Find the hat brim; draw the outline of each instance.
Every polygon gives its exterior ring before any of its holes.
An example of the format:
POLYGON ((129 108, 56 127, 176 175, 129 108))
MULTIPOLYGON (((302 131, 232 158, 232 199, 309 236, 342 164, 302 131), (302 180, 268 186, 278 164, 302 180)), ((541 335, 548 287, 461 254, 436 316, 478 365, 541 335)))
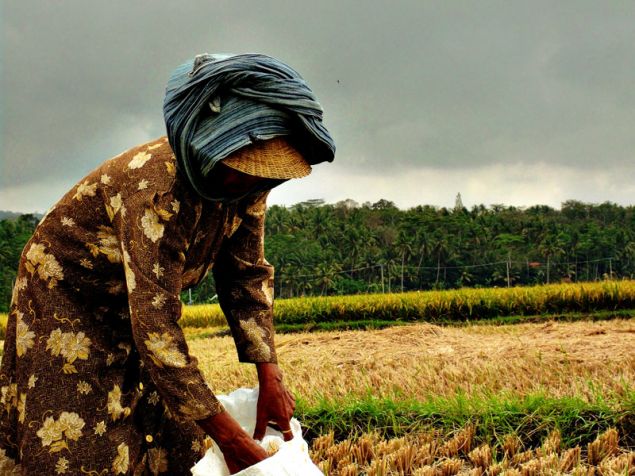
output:
POLYGON ((304 159, 301 153, 282 136, 267 140, 257 141, 236 151, 221 161, 223 164, 247 174, 266 178, 283 179, 299 178, 309 175, 312 169, 310 164, 304 159))

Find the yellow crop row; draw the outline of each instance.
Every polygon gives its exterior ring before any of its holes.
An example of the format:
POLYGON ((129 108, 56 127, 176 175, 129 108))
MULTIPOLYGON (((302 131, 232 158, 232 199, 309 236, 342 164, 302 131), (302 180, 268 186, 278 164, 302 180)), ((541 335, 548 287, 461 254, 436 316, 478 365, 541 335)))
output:
MULTIPOLYGON (((530 287, 496 288, 466 288, 442 291, 419 291, 405 293, 296 298, 275 300, 274 314, 276 323, 297 324, 302 323, 365 320, 424 320, 430 322, 475 320, 514 315, 529 315, 566 312, 591 312, 601 310, 635 309, 635 280, 625 280, 588 283, 543 285, 530 287)), ((205 327, 226 324, 225 318, 218 304, 186 306, 180 324, 185 327, 205 327)))
MULTIPOLYGON (((630 280, 581 283, 541 285, 529 287, 496 288, 465 288, 441 291, 418 291, 404 293, 295 298, 275 300, 274 315, 276 323, 297 324, 319 322, 366 320, 400 320, 405 321, 422 320, 430 322, 464 321, 485 319, 503 316, 571 312, 591 312, 601 310, 635 309, 635 281, 630 280)), ((184 306, 181 322, 182 327, 205 327, 225 325, 226 320, 218 304, 184 306)), ((0 314, 0 339, 4 334, 7 318, 6 314, 0 314)))

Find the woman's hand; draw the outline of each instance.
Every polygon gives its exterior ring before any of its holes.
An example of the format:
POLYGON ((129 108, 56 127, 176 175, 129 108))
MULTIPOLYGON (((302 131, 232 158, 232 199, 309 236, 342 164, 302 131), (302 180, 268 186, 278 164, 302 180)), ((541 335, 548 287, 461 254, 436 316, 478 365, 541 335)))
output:
POLYGON ((244 431, 227 444, 219 444, 219 447, 223 453, 224 458, 231 474, 234 474, 254 465, 268 457, 267 453, 253 438, 244 431))
POLYGON ((240 427, 238 423, 226 410, 204 420, 197 421, 198 423, 214 440, 222 452, 226 463, 231 474, 234 474, 263 460, 268 456, 266 451, 240 427))
POLYGON ((258 376, 259 382, 259 393, 257 405, 257 419, 253 439, 262 440, 265 434, 268 425, 282 432, 284 440, 288 441, 292 439, 293 435, 290 428, 290 419, 292 418, 295 408, 295 397, 286 388, 282 382, 282 374, 276 363, 257 363, 258 376))

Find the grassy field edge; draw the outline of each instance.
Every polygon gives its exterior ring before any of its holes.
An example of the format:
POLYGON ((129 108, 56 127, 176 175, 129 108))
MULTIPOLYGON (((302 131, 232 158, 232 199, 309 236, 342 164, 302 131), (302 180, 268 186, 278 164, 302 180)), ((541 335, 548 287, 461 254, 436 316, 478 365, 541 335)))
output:
POLYGON ((495 448, 501 445, 506 435, 513 434, 521 438, 527 448, 538 446, 551 430, 559 429, 562 435, 562 442, 567 447, 590 443, 603 431, 609 428, 616 428, 620 435, 620 444, 627 448, 635 449, 635 388, 619 401, 608 401, 599 396, 596 401, 591 403, 575 398, 555 398, 539 394, 523 396, 492 396, 486 399, 457 395, 453 398, 432 398, 426 401, 411 400, 399 401, 369 395, 362 399, 358 398, 334 400, 321 399, 317 405, 308 405, 301 398, 297 398, 295 416, 301 422, 307 441, 332 431, 337 441, 358 436, 364 432, 376 430, 385 438, 399 437, 417 431, 435 430, 447 436, 471 424, 474 428, 476 441, 486 443, 495 448))
MULTIPOLYGON (((635 318, 635 309, 613 311, 598 311, 590 313, 575 312, 534 315, 520 315, 504 316, 483 320, 469 320, 465 321, 447 320, 433 321, 434 325, 455 327, 497 325, 508 325, 534 323, 542 323, 552 321, 560 322, 599 321, 605 321, 615 319, 630 319, 635 318)), ((381 329, 397 326, 403 326, 426 323, 426 320, 379 320, 368 319, 362 320, 305 323, 301 324, 291 324, 274 322, 275 332, 280 334, 293 333, 381 329)), ((187 339, 197 339, 226 336, 231 335, 229 328, 226 324, 204 328, 196 327, 185 327, 187 339)))
MULTIPOLYGON (((484 320, 469 320, 461 321, 446 319, 439 319, 429 323, 442 326, 453 326, 458 327, 474 325, 506 325, 526 323, 538 323, 550 321, 564 322, 589 321, 598 321, 622 318, 628 319, 635 317, 635 309, 625 309, 627 310, 586 312, 572 312, 530 315, 513 315, 496 317, 484 320)), ((429 322, 423 319, 419 320, 371 320, 359 320, 309 323, 303 324, 297 324, 275 323, 275 331, 281 333, 323 331, 380 329, 392 326, 429 322)))

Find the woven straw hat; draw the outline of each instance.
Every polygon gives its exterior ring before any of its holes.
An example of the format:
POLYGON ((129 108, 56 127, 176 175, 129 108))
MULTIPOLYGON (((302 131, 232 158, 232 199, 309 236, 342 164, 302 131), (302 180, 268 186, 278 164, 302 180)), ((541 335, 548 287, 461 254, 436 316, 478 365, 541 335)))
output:
POLYGON ((308 175, 312 170, 310 164, 302 157, 301 153, 288 142, 282 135, 268 140, 257 141, 234 152, 221 161, 226 165, 247 174, 266 178, 283 179, 299 178, 308 175))

